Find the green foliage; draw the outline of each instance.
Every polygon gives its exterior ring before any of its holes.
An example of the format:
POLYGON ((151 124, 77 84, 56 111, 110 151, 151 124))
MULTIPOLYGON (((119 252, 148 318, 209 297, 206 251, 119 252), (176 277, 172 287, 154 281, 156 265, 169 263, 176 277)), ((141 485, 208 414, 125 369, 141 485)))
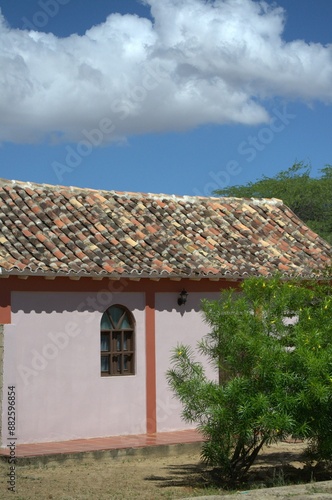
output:
POLYGON ((205 320, 211 330, 198 345, 199 354, 206 356, 216 371, 216 380, 209 380, 206 376, 202 363, 195 361, 193 352, 188 346, 177 345, 172 357, 172 367, 168 372, 168 382, 183 405, 183 418, 189 422, 195 422, 206 439, 202 454, 206 462, 220 469, 220 479, 233 483, 241 479, 253 463, 263 445, 279 441, 289 435, 309 439, 311 452, 319 459, 332 459, 332 294, 330 285, 311 283, 304 284, 296 280, 286 281, 276 278, 248 278, 242 285, 240 292, 232 290, 223 292, 217 301, 203 301, 202 307, 205 320))
POLYGON ((259 180, 255 182, 250 182, 244 186, 233 186, 225 188, 221 190, 216 190, 215 194, 225 196, 267 198, 277 198, 282 199, 284 203, 292 209, 300 219, 304 221, 310 228, 321 236, 327 241, 332 243, 332 166, 328 165, 321 170, 321 177, 317 178, 310 177, 310 167, 302 163, 298 163, 291 166, 288 170, 279 172, 276 176, 271 178, 264 176, 259 180))

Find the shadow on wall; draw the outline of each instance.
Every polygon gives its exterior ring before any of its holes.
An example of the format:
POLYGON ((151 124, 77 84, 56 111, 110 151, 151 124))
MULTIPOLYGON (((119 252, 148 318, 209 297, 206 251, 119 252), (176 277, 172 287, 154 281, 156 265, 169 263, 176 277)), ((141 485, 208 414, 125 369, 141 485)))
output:
MULTIPOLYGON (((12 313, 17 313, 21 311, 25 313, 51 313, 72 312, 85 313, 104 312, 110 305, 117 304, 121 304, 125 305, 129 308, 132 303, 135 309, 143 311, 145 308, 145 298, 143 292, 114 292, 104 291, 90 293, 82 292, 13 292, 12 297, 12 313)), ((201 310, 201 301, 203 298, 212 299, 217 299, 220 292, 213 292, 201 293, 197 292, 189 293, 185 304, 179 305, 178 302, 179 292, 156 293, 155 308, 156 311, 164 311, 180 313, 182 315, 191 311, 197 312, 201 310)))

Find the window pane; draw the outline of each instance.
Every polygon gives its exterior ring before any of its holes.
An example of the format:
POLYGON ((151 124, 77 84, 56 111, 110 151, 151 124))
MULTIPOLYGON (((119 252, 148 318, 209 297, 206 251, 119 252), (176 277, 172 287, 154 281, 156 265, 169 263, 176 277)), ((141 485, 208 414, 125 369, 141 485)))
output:
POLYGON ((121 355, 117 355, 112 357, 113 371, 114 374, 117 374, 121 373, 121 365, 122 357, 121 355))
POLYGON ((118 352, 122 350, 121 347, 121 332, 114 332, 112 335, 113 342, 111 343, 113 344, 112 347, 113 347, 112 350, 113 352, 116 351, 118 352))
POLYGON ((109 334, 101 334, 101 351, 110 351, 110 338, 109 334))
POLYGON ((122 321, 121 325, 121 329, 130 329, 131 327, 131 326, 128 315, 126 313, 122 321))
POLYGON ((132 355, 124 355, 124 372, 131 372, 132 370, 131 366, 132 362, 132 355))
POLYGON ((119 324, 118 326, 119 321, 124 313, 124 310, 121 308, 116 306, 112 306, 109 310, 110 314, 116 328, 120 328, 119 324))
POLYGON ((110 356, 101 356, 101 371, 104 372, 108 372, 108 374, 110 370, 109 357, 110 356))
POLYGON ((131 350, 131 339, 132 335, 131 332, 124 332, 123 349, 124 351, 131 350))
POLYGON ((105 312, 102 317, 101 322, 101 329, 104 330, 110 330, 112 328, 110 320, 107 313, 105 312))

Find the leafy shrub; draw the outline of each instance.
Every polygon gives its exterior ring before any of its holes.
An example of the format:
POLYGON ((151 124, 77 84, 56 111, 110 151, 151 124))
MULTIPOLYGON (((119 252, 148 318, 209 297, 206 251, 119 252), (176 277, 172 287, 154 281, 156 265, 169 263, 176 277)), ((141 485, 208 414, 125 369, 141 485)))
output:
POLYGON ((195 361, 193 349, 184 345, 177 345, 172 356, 172 367, 167 374, 169 384, 183 405, 183 418, 189 422, 196 423, 206 440, 203 446, 202 457, 207 463, 220 469, 220 479, 234 482, 242 479, 255 460, 263 445, 277 442, 291 435, 308 440, 311 451, 317 459, 332 459, 332 300, 331 287, 326 283, 306 283, 296 280, 283 281, 280 277, 268 278, 248 278, 238 291, 230 290, 222 292, 219 301, 202 301, 202 311, 211 331, 198 344, 198 351, 206 357, 216 370, 216 380, 208 380, 202 363, 195 361))

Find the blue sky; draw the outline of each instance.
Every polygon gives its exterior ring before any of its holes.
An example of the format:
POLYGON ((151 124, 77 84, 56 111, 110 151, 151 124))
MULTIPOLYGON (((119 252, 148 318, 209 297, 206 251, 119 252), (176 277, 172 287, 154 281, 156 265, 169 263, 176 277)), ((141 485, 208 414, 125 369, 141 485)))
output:
POLYGON ((214 189, 255 180, 263 175, 270 176, 300 160, 311 165, 313 175, 332 161, 332 107, 332 0, 281 0, 262 2, 251 0, 147 0, 143 2, 132 0, 0 0, 2 14, 0 24, 0 177, 33 182, 89 187, 98 189, 196 195, 210 195, 214 189))

